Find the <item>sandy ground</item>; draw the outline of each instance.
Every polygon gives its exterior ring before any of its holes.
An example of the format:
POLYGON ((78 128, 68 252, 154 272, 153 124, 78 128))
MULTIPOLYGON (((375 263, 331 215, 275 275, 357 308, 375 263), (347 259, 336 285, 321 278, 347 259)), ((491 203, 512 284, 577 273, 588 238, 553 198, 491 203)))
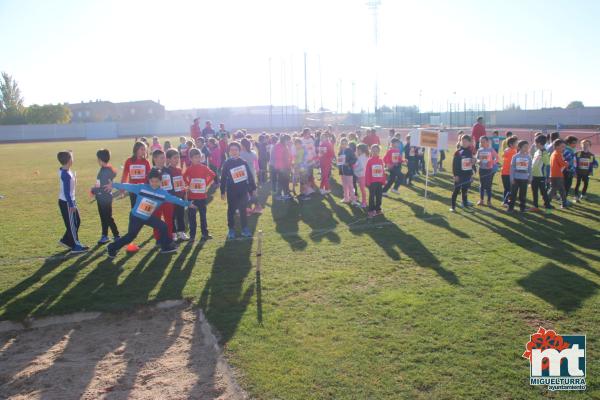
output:
POLYGON ((0 399, 214 399, 237 399, 246 398, 233 379, 230 370, 220 355, 208 330, 208 324, 201 322, 198 312, 186 305, 168 309, 145 308, 125 314, 105 314, 96 319, 77 323, 63 324, 0 334, 0 399))

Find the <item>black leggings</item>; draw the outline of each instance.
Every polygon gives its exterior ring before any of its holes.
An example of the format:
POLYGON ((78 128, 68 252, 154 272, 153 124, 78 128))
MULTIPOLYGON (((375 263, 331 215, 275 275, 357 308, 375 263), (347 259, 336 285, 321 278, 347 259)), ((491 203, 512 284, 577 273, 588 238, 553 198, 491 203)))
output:
POLYGON ((513 184, 511 186, 511 199, 509 205, 509 209, 513 210, 516 202, 516 198, 518 193, 520 210, 524 211, 526 207, 526 200, 528 183, 528 179, 515 179, 513 184))
POLYGON ((550 202, 546 185, 546 177, 533 177, 531 184, 532 191, 533 197, 533 206, 538 209, 539 205, 538 201, 539 197, 539 193, 541 193, 544 202, 544 206, 549 209, 550 202))
POLYGON ((572 185, 573 179, 573 173, 569 171, 565 171, 564 173, 564 177, 565 193, 567 197, 568 195, 572 185))
POLYGON ((394 190, 398 190, 401 184, 402 180, 401 165, 397 165, 392 167, 389 171, 388 179, 387 180, 386 184, 383 188, 383 192, 387 192, 393 184, 394 190))
POLYGON ((112 198, 111 201, 97 201, 97 203, 100 219, 101 220, 102 236, 107 236, 109 227, 114 237, 119 236, 119 232, 115 222, 113 218, 112 211, 112 198))
POLYGON ((185 212, 185 208, 181 206, 175 204, 173 207, 174 207, 173 219, 173 232, 185 232, 186 227, 185 226, 185 217, 184 219, 185 212))
POLYGON ((501 176, 504 191, 503 189, 503 203, 507 205, 510 201, 510 197, 511 195, 510 190, 511 186, 510 179, 510 175, 503 175, 501 176))
POLYGON ((381 211, 382 197, 382 183, 378 182, 374 182, 369 185, 369 211, 381 211))
POLYGON ((575 189, 575 195, 579 197, 579 189, 581 181, 583 181, 583 186, 581 194, 584 195, 586 194, 589 182, 589 176, 587 175, 577 175, 577 177, 575 189))
POLYGON ((246 210, 248 199, 248 192, 243 192, 238 194, 227 194, 227 198, 228 206, 227 213, 228 229, 235 229, 235 216, 236 210, 239 210, 240 224, 242 229, 247 228, 247 210, 246 210))
POLYGON ((455 185, 451 200, 453 210, 456 206, 456 201, 459 193, 463 194, 462 195, 462 202, 464 207, 468 204, 467 195, 470 187, 471 181, 471 176, 466 177, 460 177, 459 182, 455 182, 455 185))

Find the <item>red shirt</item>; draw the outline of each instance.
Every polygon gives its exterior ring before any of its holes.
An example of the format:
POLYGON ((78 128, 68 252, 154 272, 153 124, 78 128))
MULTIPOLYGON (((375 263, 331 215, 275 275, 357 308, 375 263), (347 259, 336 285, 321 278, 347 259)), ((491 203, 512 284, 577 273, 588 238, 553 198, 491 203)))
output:
POLYGON ((201 130, 198 124, 192 124, 190 128, 190 135, 196 142, 197 138, 201 136, 201 130))
POLYGON ((172 185, 173 189, 173 193, 178 197, 183 198, 185 195, 185 182, 182 174, 182 170, 175 166, 171 166, 169 169, 171 176, 172 185))
POLYGON ((330 164, 333 159, 335 156, 334 149, 332 143, 328 141, 323 141, 321 142, 320 142, 318 150, 319 158, 321 165, 330 164))
POLYGON ((380 144, 380 140, 378 136, 375 134, 369 134, 363 138, 363 143, 367 144, 367 145, 369 148, 369 150, 371 146, 375 144, 380 144))
POLYGON ((148 174, 149 174, 151 167, 149 162, 144 158, 140 159, 136 159, 128 158, 125 163, 121 182, 126 182, 134 184, 146 183, 148 174))
POLYGON ((475 142, 479 141, 481 137, 486 136, 486 131, 484 125, 480 123, 477 123, 473 125, 472 129, 472 133, 473 141, 475 142))
POLYGON ((192 165, 188 167, 183 175, 184 180, 188 187, 188 200, 202 199, 206 199, 207 197, 208 188, 216 176, 215 173, 203 164, 198 164, 196 165, 192 165))
POLYGON ((402 156, 398 148, 390 148, 386 153, 383 160, 386 166, 390 167, 394 165, 398 165, 402 163, 403 161, 402 156))
POLYGON ((366 186, 370 186, 371 183, 376 183, 378 182, 382 184, 386 182, 386 175, 383 162, 378 156, 369 158, 369 159, 366 165, 365 172, 365 182, 366 186))

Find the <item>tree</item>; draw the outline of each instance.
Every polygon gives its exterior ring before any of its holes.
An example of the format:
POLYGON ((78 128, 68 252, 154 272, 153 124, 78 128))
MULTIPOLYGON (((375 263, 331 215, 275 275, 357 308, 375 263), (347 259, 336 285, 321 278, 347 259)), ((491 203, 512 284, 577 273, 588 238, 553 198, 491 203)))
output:
POLYGON ((566 108, 569 109, 573 109, 584 108, 584 105, 582 101, 571 101, 567 106, 566 108))
POLYGON ((503 109, 506 111, 516 111, 521 110, 521 107, 519 105, 512 103, 510 104, 509 104, 503 109))
POLYGON ((70 122, 72 114, 69 108, 64 105, 59 104, 55 105, 50 104, 41 106, 36 104, 27 107, 25 115, 26 122, 29 124, 65 124, 70 122))
POLYGON ((10 75, 5 72, 2 72, 0 82, 0 124, 18 124, 24 122, 24 112, 23 99, 17 83, 10 75))

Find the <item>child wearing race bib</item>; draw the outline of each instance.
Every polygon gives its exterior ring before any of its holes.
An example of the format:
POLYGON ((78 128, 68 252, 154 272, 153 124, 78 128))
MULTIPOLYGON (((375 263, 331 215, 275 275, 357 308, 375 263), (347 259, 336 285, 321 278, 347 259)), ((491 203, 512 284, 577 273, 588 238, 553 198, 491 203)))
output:
POLYGON ((157 169, 152 169, 149 174, 147 184, 125 184, 115 183, 106 185, 105 190, 110 191, 114 188, 124 190, 136 194, 136 202, 133 207, 129 217, 129 225, 127 234, 107 246, 107 254, 109 258, 114 258, 120 249, 134 240, 144 225, 148 225, 159 231, 159 241, 161 249, 161 253, 171 253, 176 251, 177 247, 168 233, 167 224, 154 215, 155 211, 166 202, 177 204, 183 206, 195 207, 193 204, 178 197, 171 195, 161 188, 162 180, 161 170, 157 169))
POLYGON ((393 186, 392 193, 398 193, 398 189, 400 186, 403 178, 401 170, 401 166, 403 161, 401 153, 398 147, 399 140, 396 138, 391 139, 389 148, 384 157, 383 160, 387 168, 389 174, 385 185, 382 190, 382 195, 386 197, 389 189, 393 186))
POLYGON ((568 167, 563 171, 565 183, 565 191, 568 199, 568 197, 573 181, 573 179, 576 173, 576 161, 575 154, 576 152, 577 138, 573 136, 567 136, 565 139, 566 146, 563 155, 564 160, 568 163, 568 167))
POLYGON ((362 143, 357 146, 357 158, 356 162, 353 167, 354 175, 357 179, 361 195, 361 206, 364 210, 367 206, 366 185, 366 167, 368 160, 368 156, 369 152, 367 144, 362 143))
POLYGON ((495 150, 490 145, 490 139, 486 136, 480 137, 480 146, 477 152, 476 158, 479 165, 480 185, 480 199, 476 204, 480 206, 484 204, 484 198, 487 194, 487 205, 491 207, 492 186, 494 175, 496 171, 498 156, 495 150))
POLYGON ((501 174, 502 182, 504 191, 503 196, 503 205, 508 206, 510 199, 511 194, 510 191, 511 186, 510 179, 510 167, 513 156, 515 155, 517 151, 516 147, 517 147, 518 138, 512 135, 507 138, 507 148, 503 154, 503 161, 502 165, 501 174))
POLYGON ((256 189, 254 178, 249 172, 248 164, 239 157, 241 148, 239 142, 233 142, 228 145, 229 157, 223 165, 222 169, 220 185, 221 197, 223 201, 227 198, 228 207, 227 218, 229 231, 226 239, 235 239, 236 235, 235 228, 235 218, 236 211, 239 211, 240 222, 242 230, 242 237, 252 237, 252 234, 248 228, 246 210, 248 199, 256 189))
POLYGON ((291 164, 292 160, 289 145, 291 139, 289 135, 285 134, 280 136, 280 141, 274 145, 272 153, 274 172, 277 176, 277 186, 275 195, 273 196, 274 200, 291 200, 289 185, 291 170, 291 164))
POLYGON ((119 238, 119 232, 112 214, 112 205, 113 197, 111 192, 106 192, 103 187, 113 181, 117 174, 116 169, 109 164, 110 158, 110 151, 106 149, 101 149, 97 151, 97 158, 100 169, 97 175, 96 185, 91 188, 91 193, 95 195, 97 205, 101 223, 102 234, 98 244, 102 245, 111 241, 108 236, 108 229, 110 228, 115 241, 119 238))
POLYGON ((586 139, 586 140, 581 141, 582 150, 576 153, 576 169, 577 179, 575 189, 576 202, 577 201, 583 200, 587 192, 589 181, 589 177, 593 172, 593 168, 598 168, 598 163, 593 153, 590 152, 591 146, 591 141, 586 139), (583 180, 583 186, 581 195, 579 191, 580 184, 583 180))
MULTIPOLYGON (((134 144, 132 157, 126 160, 123 168, 123 172, 121 180, 121 183, 128 183, 135 184, 146 183, 147 177, 151 168, 150 164, 146 158, 147 148, 144 142, 139 141, 134 144)), ((129 193, 131 207, 133 207, 136 202, 136 197, 135 193, 129 193)))
POLYGON ((208 189, 215 178, 214 172, 201 162, 203 157, 199 149, 190 149, 191 166, 185 172, 183 176, 185 182, 188 187, 187 193, 187 197, 195 206, 195 208, 188 208, 188 216, 190 232, 190 241, 195 241, 197 226, 196 215, 196 210, 198 210, 200 216, 201 232, 201 240, 205 241, 213 238, 209 233, 207 225, 207 195, 208 189))
POLYGON ((418 164, 417 151, 417 147, 410 145, 410 135, 407 135, 405 140, 406 140, 404 148, 404 154, 407 161, 407 165, 408 169, 406 176, 406 185, 412 185, 412 181, 417 173, 418 164))
POLYGON ((335 157, 333 146, 331 139, 331 135, 327 132, 321 135, 319 145, 319 164, 321 171, 321 176, 320 191, 322 195, 326 195, 331 193, 330 186, 330 180, 332 165, 332 161, 335 157))
POLYGON ((508 213, 514 211, 514 207, 517 195, 519 196, 520 209, 521 213, 526 211, 526 200, 528 184, 532 182, 532 160, 529 151, 529 143, 522 139, 517 146, 518 152, 512 158, 510 166, 511 198, 508 209, 508 213))
POLYGON ((75 174, 71 169, 73 162, 73 156, 71 151, 62 151, 57 154, 57 158, 61 166, 58 173, 60 187, 58 204, 66 229, 63 237, 59 240, 59 244, 70 249, 72 254, 78 254, 87 251, 89 248, 80 242, 78 236, 78 230, 81 222, 75 198, 75 193, 76 179, 75 174))
POLYGON ((499 135, 499 131, 498 130, 494 130, 492 136, 489 138, 491 142, 491 148, 499 154, 501 143, 504 141, 505 137, 499 135))
POLYGON ((454 190, 452 194, 450 211, 455 213, 456 205, 456 201, 459 193, 462 193, 462 206, 467 207, 471 206, 467 198, 469 188, 472 181, 474 160, 472 150, 472 143, 471 136, 465 133, 460 140, 460 148, 455 153, 453 159, 453 164, 454 190))
MULTIPOLYGON (((167 189, 170 194, 181 198, 185 198, 185 183, 182 175, 182 171, 179 167, 180 163, 180 153, 175 149, 170 149, 166 152, 167 164, 163 171, 170 175, 171 183, 171 188, 167 189)), ((178 205, 173 205, 173 221, 172 228, 174 240, 178 239, 184 241, 189 239, 185 232, 185 222, 184 217, 185 213, 185 209, 178 205)))
POLYGON ((568 167, 568 163, 564 160, 563 155, 565 148, 565 142, 560 139, 556 139, 553 144, 553 151, 550 157, 550 184, 551 186, 549 194, 549 199, 551 202, 557 192, 560 194, 562 204, 560 208, 566 208, 569 206, 566 195, 564 179, 564 170, 568 167))
POLYGON ((546 213, 550 213, 551 208, 548 196, 546 181, 548 177, 547 173, 550 163, 550 158, 545 146, 547 140, 546 136, 542 135, 535 138, 535 145, 536 149, 532 161, 532 176, 531 187, 533 195, 533 207, 529 210, 535 212, 540 212, 538 199, 539 197, 539 193, 541 193, 546 211, 546 213))
MULTIPOLYGON (((161 189, 162 189, 168 192, 172 191, 173 187, 172 180, 169 169, 165 168, 166 162, 166 158, 165 153, 161 150, 155 150, 152 155, 153 170, 158 170, 161 176, 161 189)), ((159 208, 155 210, 154 215, 158 218, 162 218, 167 225, 169 236, 175 241, 177 240, 177 236, 173 234, 173 213, 174 211, 172 203, 164 202, 159 208)), ((154 229, 154 237, 157 242, 157 247, 159 244, 159 239, 160 233, 158 229, 154 229)))
POLYGON ((188 153, 189 149, 184 136, 179 137, 180 144, 178 145, 178 149, 180 156, 180 168, 183 168, 185 163, 188 158, 188 153))
POLYGON ((343 193, 344 193, 342 202, 347 204, 352 203, 356 203, 356 195, 353 186, 353 181, 354 173, 352 167, 356 161, 356 157, 354 153, 348 144, 347 139, 342 139, 341 145, 344 149, 342 156, 344 163, 341 167, 342 179, 343 193))
POLYGON ((369 190, 369 206, 368 217, 372 218, 377 215, 383 215, 381 206, 382 202, 382 190, 383 186, 386 181, 386 177, 383 160, 379 158, 380 149, 379 145, 371 145, 371 156, 368 161, 365 168, 365 183, 369 190))
POLYGON ((348 146, 348 141, 346 138, 342 138, 340 142, 340 146, 337 157, 336 158, 336 164, 338 168, 339 175, 343 177, 343 173, 342 171, 345 164, 345 151, 348 146))

